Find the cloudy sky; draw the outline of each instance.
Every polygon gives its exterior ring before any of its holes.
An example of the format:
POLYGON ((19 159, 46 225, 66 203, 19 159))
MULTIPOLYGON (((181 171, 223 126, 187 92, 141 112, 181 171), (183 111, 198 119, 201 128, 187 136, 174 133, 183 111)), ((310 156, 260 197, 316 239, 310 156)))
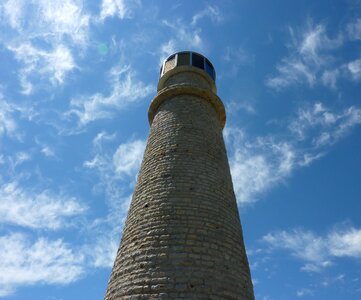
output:
POLYGON ((104 294, 148 134, 147 108, 156 91, 160 63, 168 55, 179 50, 194 50, 206 55, 214 64, 217 74, 218 93, 227 108, 227 124, 224 132, 234 184, 240 211, 256 296, 259 300, 320 299, 361 299, 361 2, 357 0, 331 1, 247 1, 65 0, 0 0, 0 297, 4 299, 42 300, 101 299, 104 294))

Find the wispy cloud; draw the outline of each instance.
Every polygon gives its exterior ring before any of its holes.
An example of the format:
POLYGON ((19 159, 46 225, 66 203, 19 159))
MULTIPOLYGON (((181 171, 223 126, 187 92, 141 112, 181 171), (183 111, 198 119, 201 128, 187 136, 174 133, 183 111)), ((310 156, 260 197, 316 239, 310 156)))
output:
POLYGON ((223 20, 223 16, 219 8, 216 6, 209 5, 203 10, 195 14, 192 19, 191 25, 195 26, 200 20, 206 17, 208 17, 214 22, 218 23, 222 21, 223 20))
POLYGON ((295 166, 296 154, 291 143, 278 141, 270 137, 259 137, 251 142, 242 130, 235 128, 226 128, 224 132, 226 141, 230 155, 229 159, 235 193, 240 204, 251 203, 258 200, 258 196, 266 191, 273 186, 280 183, 283 179, 289 175, 295 166))
POLYGON ((70 247, 61 240, 51 241, 45 238, 40 238, 34 241, 25 235, 16 233, 0 236, 0 268, 2 271, 0 275, 0 297, 4 297, 13 294, 18 286, 40 284, 67 284, 77 280, 84 274, 83 263, 83 257, 80 253, 75 253, 70 247))
POLYGON ((359 18, 352 22, 351 22, 347 25, 347 29, 348 35, 351 40, 360 40, 361 38, 361 18, 359 18))
POLYGON ((36 229, 42 228, 55 230, 69 223, 69 218, 83 213, 87 208, 74 198, 69 197, 62 195, 55 195, 47 190, 39 192, 22 188, 18 182, 11 182, 0 185, 0 196, 1 200, 0 205, 0 223, 9 224, 36 229))
POLYGON ((42 50, 34 47, 28 43, 23 43, 18 46, 9 46, 9 49, 14 52, 16 58, 24 64, 24 66, 20 72, 20 78, 24 94, 31 94, 33 90, 33 86, 30 79, 34 74, 38 74, 43 78, 50 78, 51 83, 55 85, 62 84, 67 73, 73 70, 76 66, 72 55, 69 49, 63 45, 57 45, 55 49, 49 50, 42 50))
POLYGON ((298 297, 313 296, 314 294, 312 290, 308 288, 301 288, 303 289, 299 289, 296 293, 297 298, 298 297))
POLYGON ((334 262, 336 258, 349 257, 356 259, 361 259, 361 229, 350 227, 344 229, 334 229, 324 236, 319 236, 312 232, 301 229, 297 229, 286 231, 281 231, 267 234, 261 239, 266 243, 274 250, 284 250, 289 251, 291 255, 306 263, 301 269, 308 272, 318 272, 327 267, 330 267, 334 262))
POLYGON ((11 162, 12 166, 14 169, 19 165, 20 165, 25 162, 31 160, 31 154, 27 152, 21 151, 22 152, 17 152, 14 157, 15 158, 13 161, 12 157, 9 158, 11 162))
POLYGON ((20 141, 23 139, 24 131, 20 124, 24 120, 31 121, 37 114, 31 106, 31 104, 26 103, 18 104, 14 99, 8 98, 3 94, 0 85, 0 139, 2 136, 6 136, 12 139, 20 141))
POLYGON ((0 94, 0 137, 5 134, 10 136, 14 136, 15 133, 17 128, 17 124, 13 116, 14 108, 6 101, 1 93, 0 94))
POLYGON ((155 89, 152 85, 148 85, 137 79, 135 72, 129 65, 118 65, 110 70, 108 76, 111 86, 111 93, 107 96, 99 93, 89 96, 81 96, 77 98, 73 98, 71 101, 71 109, 66 114, 67 117, 74 115, 79 119, 79 126, 83 126, 90 122, 100 119, 112 118, 115 112, 123 109, 132 103, 139 102, 149 95, 155 89))
POLYGON ((105 131, 102 131, 98 133, 93 140, 92 143, 94 147, 97 151, 101 151, 102 149, 103 143, 107 141, 111 141, 115 139, 116 138, 116 134, 115 133, 111 134, 109 134, 105 131))
POLYGON ((194 14, 190 22, 181 18, 174 19, 166 19, 162 20, 162 24, 169 30, 172 37, 161 44, 159 48, 160 60, 160 64, 168 56, 172 54, 177 51, 190 49, 195 51, 204 52, 206 49, 206 44, 202 36, 202 28, 199 24, 201 20, 207 18, 211 20, 212 22, 217 23, 221 22, 223 19, 223 14, 217 6, 208 5, 202 10, 194 14))
POLYGON ((114 136, 110 135, 105 132, 98 133, 93 141, 94 147, 93 151, 95 156, 90 160, 85 161, 83 165, 85 168, 96 171, 99 177, 101 186, 105 191, 110 200, 114 199, 116 201, 121 198, 124 198, 123 189, 118 185, 127 182, 125 186, 129 186, 130 182, 135 182, 135 177, 139 169, 142 160, 145 147, 145 141, 138 139, 132 139, 126 142, 120 144, 114 152, 108 149, 104 149, 102 145, 104 140, 113 140, 114 136), (115 196, 114 191, 116 190, 115 186, 118 186, 118 192, 115 196))
POLYGON ((105 219, 97 219, 90 227, 92 234, 95 238, 93 242, 84 247, 84 252, 89 257, 91 265, 96 268, 110 268, 113 266, 120 240, 120 235, 125 218, 126 212, 128 211, 131 199, 131 195, 120 198, 115 203, 114 199, 112 207, 117 206, 113 212, 111 207, 110 212, 105 219))
POLYGON ((256 202, 260 195, 276 185, 280 184, 298 168, 307 166, 324 155, 329 151, 329 147, 336 143, 349 134, 352 129, 361 123, 361 109, 352 106, 342 110, 332 110, 317 102, 312 105, 301 108, 293 118, 288 121, 288 134, 283 136, 273 135, 251 138, 244 130, 234 127, 225 128, 224 134, 229 153, 229 158, 234 187, 238 202, 242 204, 256 202))
MULTIPOLYGON (((145 142, 142 140, 132 140, 122 144, 120 144, 114 154, 106 153, 100 147, 96 152, 95 156, 90 160, 84 162, 84 167, 91 169, 95 169, 100 172, 101 176, 106 177, 101 179, 109 180, 109 176, 119 179, 124 178, 124 176, 129 176, 133 179, 139 168, 143 155, 145 147, 145 142)), ((104 138, 104 134, 98 134, 94 140, 94 144, 99 145, 99 138, 104 138)))
POLYGON ((357 59, 348 63, 346 66, 347 66, 347 70, 351 76, 353 80, 357 80, 357 81, 361 80, 361 58, 357 59))
POLYGON ((340 35, 334 39, 329 38, 326 32, 326 28, 323 24, 319 24, 310 28, 304 33, 300 44, 295 38, 295 36, 291 28, 291 33, 294 39, 295 46, 298 51, 302 56, 303 60, 315 63, 317 65, 323 64, 327 61, 328 57, 324 51, 330 50, 338 48, 342 45, 343 41, 342 37, 340 35))
POLYGON ((244 47, 231 47, 227 46, 225 50, 224 54, 221 58, 224 62, 226 64, 227 70, 226 74, 223 76, 228 76, 232 77, 237 75, 239 70, 242 66, 247 65, 253 62, 254 60, 254 56, 253 56, 244 49, 244 47))
MULTIPOLYGON (((290 35, 293 43, 290 46, 291 54, 283 59, 277 66, 277 75, 271 76, 266 80, 266 85, 275 89, 281 89, 294 84, 301 84, 305 83, 312 87, 317 83, 324 72, 332 66, 333 58, 331 51, 340 47, 343 43, 343 38, 341 34, 334 38, 330 38, 327 34, 325 25, 321 24, 316 25, 308 24, 306 29, 300 35, 300 37, 296 34, 293 28, 289 28, 290 35)), ((331 84, 326 75, 323 75, 327 77, 323 79, 325 84, 331 84)), ((333 87, 335 85, 335 81, 333 81, 333 87)), ((337 79, 333 77, 333 80, 337 79)))
POLYGON ((360 124, 361 124, 361 109, 357 107, 352 106, 340 111, 333 111, 325 106, 321 103, 317 101, 313 106, 300 109, 299 110, 295 119, 290 122, 289 127, 292 133, 294 133, 299 140, 305 140, 312 136, 311 143, 315 148, 319 148, 325 146, 334 144, 349 133, 352 128, 360 124))
POLYGON ((47 157, 51 157, 55 156, 55 153, 53 149, 49 146, 46 145, 42 147, 41 152, 41 153, 47 157))
POLYGON ((214 22, 220 22, 223 18, 222 14, 217 6, 208 6, 197 13, 193 15, 192 20, 190 23, 180 18, 173 20, 165 19, 161 22, 164 26, 171 30, 173 37, 160 45, 160 59, 161 63, 167 56, 177 51, 189 49, 197 51, 204 52, 205 48, 205 43, 201 36, 202 30, 198 25, 199 21, 204 18, 210 18, 214 22))
POLYGON ((13 0, 9 0, 0 4, 0 11, 3 11, 4 18, 0 24, 3 32, 8 32, 10 28, 17 34, 4 34, 0 40, 8 50, 14 53, 15 58, 22 64, 20 67, 19 78, 24 94, 30 95, 33 91, 33 82, 39 79, 35 76, 40 74, 40 79, 45 81, 49 78, 52 84, 63 84, 67 73, 76 67, 73 51, 74 47, 82 49, 86 47, 88 41, 89 15, 83 13, 82 0, 70 0, 60 1, 52 0, 48 1, 44 0, 35 1, 13 0))
POLYGON ((328 236, 329 251, 332 256, 339 257, 348 257, 361 258, 361 229, 357 229, 352 227, 344 230, 336 230, 331 232, 328 236))
POLYGON ((119 174, 134 175, 138 171, 140 164, 142 160, 145 147, 145 144, 143 140, 136 140, 125 144, 121 144, 116 151, 113 156, 113 163, 115 168, 115 172, 119 174))
POLYGON ((0 7, 4 12, 4 18, 2 23, 9 26, 18 32, 17 38, 23 40, 32 40, 36 38, 40 38, 52 42, 60 41, 64 38, 70 38, 74 43, 82 45, 87 42, 88 36, 88 29, 90 16, 84 12, 83 7, 82 0, 66 0, 62 1, 50 0, 6 0, 0 7))
POLYGON ((105 142, 114 140, 114 135, 107 134, 106 132, 101 132, 93 140, 95 156, 91 160, 84 162, 84 167, 94 171, 98 174, 99 182, 95 189, 102 191, 106 197, 106 203, 108 207, 108 214, 103 218, 96 219, 91 226, 91 230, 95 239, 93 243, 84 250, 92 257, 94 267, 109 267, 113 264, 119 241, 119 237, 131 199, 130 192, 130 187, 134 186, 137 172, 138 172, 145 148, 145 141, 132 139, 124 143, 120 144, 114 152, 109 150, 103 145, 105 142))
POLYGON ((228 114, 235 115, 237 112, 242 111, 253 115, 257 113, 255 108, 252 102, 250 101, 245 100, 243 101, 238 99, 237 101, 233 101, 233 100, 228 103, 226 103, 226 112, 227 110, 228 114))
MULTIPOLYGON (((292 231, 283 231, 274 233, 270 233, 264 236, 262 240, 268 244, 275 249, 280 249, 289 250, 293 256, 305 261, 309 264, 312 264, 319 269, 321 267, 330 266, 329 256, 326 252, 327 245, 322 237, 316 236, 313 232, 309 231, 305 231, 301 229, 296 229, 292 231)), ((308 265, 303 266, 309 271, 308 265)))
MULTIPOLYGON (((167 20, 163 20, 163 25, 171 29, 175 36, 163 44, 161 45, 161 49, 170 49, 174 48, 179 49, 189 49, 189 48, 200 51, 203 49, 203 42, 201 36, 201 29, 185 23, 185 22, 179 19, 177 20, 173 20, 171 21, 167 20), (169 47, 168 45, 173 45, 173 47, 169 47), (165 47, 166 44, 168 47, 165 47)), ((172 53, 164 53, 166 56, 172 53)))
POLYGON ((171 39, 161 45, 160 50, 160 57, 159 64, 162 64, 164 60, 165 59, 170 55, 178 51, 176 43, 177 42, 173 39, 171 39))
POLYGON ((22 28, 23 15, 24 5, 24 1, 20 0, 9 0, 4 2, 2 6, 0 6, 0 11, 2 10, 3 11, 3 15, 5 19, 11 27, 15 29, 20 31, 22 28))
POLYGON ((279 89, 286 87, 292 84, 305 82, 312 86, 316 83, 316 78, 315 69, 314 69, 301 61, 291 58, 285 58, 277 67, 278 75, 273 77, 269 77, 266 81, 266 85, 272 88, 279 89))
POLYGON ((326 70, 322 73, 321 80, 324 86, 328 86, 334 89, 335 89, 337 85, 337 81, 339 78, 341 74, 339 73, 341 73, 338 69, 334 69, 332 70, 326 70))
POLYGON ((101 21, 103 21, 107 18, 112 17, 117 17, 121 19, 128 18, 130 18, 134 7, 136 6, 140 6, 141 2, 138 0, 103 0, 101 6, 100 16, 99 17, 101 21))

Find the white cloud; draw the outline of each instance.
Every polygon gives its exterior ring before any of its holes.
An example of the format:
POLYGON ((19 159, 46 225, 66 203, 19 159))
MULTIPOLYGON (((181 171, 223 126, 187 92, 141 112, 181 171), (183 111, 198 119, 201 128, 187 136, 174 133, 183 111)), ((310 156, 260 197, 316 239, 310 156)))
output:
POLYGON ((173 36, 171 38, 161 44, 159 49, 160 55, 160 62, 162 63, 165 58, 170 55, 178 51, 183 50, 190 49, 201 52, 205 52, 205 43, 201 36, 202 28, 198 26, 199 21, 204 18, 210 18, 212 21, 217 23, 223 21, 223 16, 218 7, 209 5, 204 9, 194 15, 193 15, 191 23, 180 18, 166 19, 161 22, 167 28, 171 30, 171 33, 165 36, 173 36))
POLYGON ((104 145, 104 141, 114 140, 114 135, 109 135, 103 132, 104 133, 97 134, 93 141, 94 148, 93 151, 95 152, 94 156, 91 160, 85 161, 83 165, 85 168, 92 169, 98 172, 100 183, 107 196, 108 203, 111 207, 112 212, 117 209, 127 208, 123 205, 125 198, 128 202, 128 196, 124 198, 124 188, 134 184, 143 156, 146 143, 144 140, 136 139, 132 139, 126 142, 120 144, 114 152, 107 149, 104 145))
POLYGON ((175 52, 174 49, 188 49, 190 48, 197 51, 203 52, 204 48, 204 43, 201 37, 201 29, 185 23, 182 20, 178 19, 174 21, 163 20, 163 24, 167 27, 171 29, 173 33, 172 34, 174 37, 163 43, 160 47, 161 57, 161 62, 169 55, 175 52))
POLYGON ((235 193, 240 204, 252 203, 258 200, 260 195, 275 186, 283 182, 298 168, 307 166, 327 153, 330 147, 349 134, 353 128, 361 123, 361 109, 352 106, 340 111, 328 109, 321 102, 317 102, 312 105, 299 109, 297 115, 289 121, 288 127, 289 131, 287 137, 275 135, 263 136, 252 138, 239 128, 233 127, 225 127, 224 135, 229 155, 229 159, 235 193))
POLYGON ((99 236, 95 243, 88 246, 87 251, 89 251, 89 254, 92 259, 92 263, 94 267, 99 268, 110 268, 114 265, 115 258, 119 245, 120 228, 117 226, 116 228, 118 229, 116 233, 111 234, 108 232, 104 232, 103 234, 99 234, 99 236))
POLYGON ((0 92, 0 136, 6 134, 10 136, 12 136, 15 134, 17 127, 16 121, 15 121, 13 116, 14 108, 4 99, 2 94, 0 92))
POLYGON ((53 0, 42 0, 33 2, 39 5, 40 19, 40 25, 39 32, 43 37, 46 30, 57 39, 66 36, 70 37, 74 43, 84 46, 87 42, 88 36, 89 18, 91 17, 83 12, 83 5, 81 0, 65 0, 61 1, 53 0))
POLYGON ((142 160, 145 147, 145 142, 141 140, 135 140, 135 141, 128 143, 120 145, 116 151, 113 156, 113 162, 115 170, 118 174, 123 174, 130 175, 135 173, 139 168, 140 164, 142 160))
POLYGON ((160 58, 159 65, 161 65, 166 58, 170 55, 178 51, 177 50, 177 49, 175 40, 172 39, 161 45, 160 50, 160 58))
POLYGON ((125 18, 127 10, 126 9, 125 1, 123 0, 103 0, 102 3, 101 8, 100 19, 104 20, 104 19, 108 17, 112 17, 116 15, 121 19, 125 18))
POLYGON ((50 157, 55 156, 55 152, 54 151, 51 147, 47 146, 45 146, 41 149, 41 153, 47 157, 50 157))
POLYGON ((2 94, 0 86, 0 138, 5 135, 11 139, 15 139, 19 141, 23 141, 24 133, 23 129, 20 125, 21 120, 26 120, 30 121, 36 116, 38 112, 34 110, 31 103, 26 103, 18 104, 12 99, 8 99, 2 94))
POLYGON ((314 294, 312 290, 307 288, 303 288, 301 289, 296 292, 296 296, 299 297, 309 296, 313 296, 314 294))
POLYGON ((102 145, 104 141, 111 141, 115 139, 116 135, 115 133, 111 134, 106 133, 108 132, 103 131, 99 133, 98 133, 94 139, 93 140, 93 145, 97 150, 101 150, 102 149, 102 145))
POLYGON ((340 47, 343 43, 341 35, 334 39, 330 39, 327 35, 325 25, 319 25, 312 27, 303 34, 303 38, 301 43, 297 45, 298 51, 302 54, 304 59, 313 61, 317 65, 323 64, 327 58, 327 56, 324 56, 322 52, 326 50, 334 49, 340 47))
POLYGON ((117 17, 120 19, 131 18, 133 12, 136 7, 141 7, 141 3, 140 0, 102 0, 101 9, 99 19, 100 21, 104 21, 106 18, 113 17, 117 17))
POLYGON ((324 262, 327 257, 324 240, 313 233, 309 231, 305 231, 301 229, 297 229, 289 232, 285 231, 274 233, 270 233, 263 237, 263 241, 267 242, 270 245, 274 248, 289 250, 291 251, 292 255, 296 257, 306 261, 315 263, 320 262, 324 262))
POLYGON ((132 196, 128 194, 128 196, 112 200, 109 209, 109 213, 105 219, 96 219, 94 223, 90 226, 90 230, 95 240, 84 248, 84 252, 89 256, 92 266, 99 268, 112 268, 120 242, 120 234, 126 219, 126 213, 128 212, 132 196))
POLYGON ((323 82, 328 84, 332 83, 334 87, 336 83, 335 72, 333 75, 331 83, 330 80, 330 73, 325 73, 325 68, 329 68, 333 62, 333 56, 331 55, 331 51, 340 47, 343 42, 343 37, 340 35, 333 39, 329 38, 326 32, 326 27, 321 24, 315 26, 309 25, 307 29, 301 34, 301 37, 296 37, 294 30, 290 27, 290 33, 293 43, 291 46, 291 54, 288 56, 282 59, 281 63, 277 65, 277 75, 268 77, 266 81, 266 85, 275 89, 281 89, 293 84, 299 84, 306 83, 312 87, 318 82, 320 77, 324 74, 323 82))
POLYGON ((250 54, 242 47, 226 47, 224 54, 221 58, 224 62, 226 64, 225 67, 227 70, 223 76, 228 76, 232 77, 237 75, 242 66, 249 64, 254 62, 254 56, 250 54))
POLYGON ((84 97, 84 96, 71 100, 71 109, 67 112, 67 116, 75 115, 79 120, 79 125, 83 126, 90 122, 101 119, 111 118, 114 114, 114 112, 123 109, 132 103, 139 102, 156 89, 151 85, 147 85, 135 78, 135 73, 130 66, 123 66, 119 65, 110 70, 109 76, 112 90, 109 96, 104 96, 103 94, 97 93, 88 97, 84 97))
POLYGON ((58 229, 62 226, 68 224, 68 218, 81 214, 87 209, 74 198, 70 198, 62 195, 55 195, 46 190, 39 193, 21 188, 17 182, 10 182, 0 186, 0 223, 11 224, 32 228, 58 229))
POLYGON ((340 73, 338 69, 334 69, 336 70, 325 70, 322 75, 321 79, 323 84, 332 88, 336 88, 336 84, 338 79, 340 75, 340 73))
POLYGON ((307 137, 312 136, 312 143, 314 147, 319 148, 328 145, 332 145, 348 134, 353 128, 361 123, 361 109, 356 107, 352 106, 341 111, 333 111, 324 106, 323 104, 318 102, 311 107, 304 108, 299 110, 295 119, 290 123, 289 128, 300 140, 305 140, 307 137))
POLYGON ((235 101, 233 101, 233 100, 228 103, 226 103, 226 111, 230 114, 234 115, 240 111, 246 112, 253 115, 257 113, 255 108, 252 102, 247 100, 243 101, 239 99, 235 101))
POLYGON ((307 82, 310 86, 314 85, 316 81, 316 77, 315 70, 312 66, 310 67, 306 64, 300 60, 292 58, 286 57, 288 58, 283 59, 281 64, 277 65, 277 70, 279 74, 278 76, 268 78, 266 82, 267 85, 272 88, 279 89, 286 87, 292 84, 307 82))
POLYGON ((194 15, 192 19, 191 25, 195 25, 202 19, 206 17, 208 17, 214 22, 218 23, 222 21, 223 19, 223 17, 218 7, 209 5, 203 10, 194 15))
POLYGON ((353 22, 349 23, 347 26, 347 31, 350 39, 353 40, 360 40, 361 38, 361 18, 359 18, 353 22))
POLYGON ((323 269, 332 266, 333 264, 331 261, 325 260, 326 261, 307 263, 305 265, 301 267, 301 271, 307 272, 311 272, 311 273, 315 272, 319 272, 323 269))
POLYGON ((93 142, 96 152, 95 156, 91 160, 83 162, 84 167, 91 169, 96 169, 99 173, 103 182, 107 183, 119 180, 128 180, 127 178, 134 180, 140 166, 145 148, 145 140, 133 140, 120 144, 116 150, 112 155, 104 150, 101 143, 108 138, 113 140, 113 136, 105 133, 100 133, 94 138, 93 142))
POLYGON ((329 236, 330 254, 337 257, 344 257, 344 256, 361 258, 361 229, 350 228, 343 231, 336 231, 332 232, 329 236))
MULTIPOLYGON (((334 285, 338 282, 344 282, 345 278, 345 274, 339 274, 337 275, 332 277, 326 278, 323 280, 322 285, 324 287, 331 286, 329 285, 334 285)), ((358 278, 356 278, 353 280, 354 282, 358 281, 358 278)))
POLYGON ((130 203, 131 199, 130 191, 129 187, 133 188, 137 173, 142 159, 145 146, 145 141, 141 140, 131 140, 124 143, 120 144, 114 153, 110 153, 102 143, 113 139, 113 135, 102 132, 95 137, 93 141, 95 155, 92 160, 84 162, 84 167, 92 169, 97 171, 100 181, 96 189, 104 192, 106 196, 106 203, 108 207, 108 214, 103 218, 96 219, 91 226, 90 229, 94 238, 93 242, 85 248, 85 252, 92 258, 92 264, 96 267, 111 267, 114 261, 115 255, 119 245, 119 235, 123 226, 130 203))
POLYGON ((289 175, 295 166, 296 162, 295 151, 290 143, 280 141, 276 141, 272 138, 260 137, 253 141, 246 140, 246 136, 244 132, 236 128, 227 128, 223 131, 230 154, 229 159, 233 182, 235 192, 238 202, 242 204, 253 202, 257 200, 258 195, 266 191, 273 186, 280 183, 283 179, 289 175))
POLYGON ((8 296, 14 293, 17 287, 26 285, 43 284, 67 284, 78 280, 84 272, 83 267, 83 256, 74 252, 61 240, 50 241, 44 238, 40 238, 33 242, 26 235, 15 233, 0 236, 0 268, 2 271, 0 274, 0 297, 8 296))
POLYGON ((62 84, 67 73, 71 71, 76 67, 73 56, 68 48, 63 45, 57 45, 56 49, 48 50, 42 50, 34 47, 29 43, 25 43, 18 46, 9 46, 9 49, 14 52, 16 58, 24 64, 24 66, 20 72, 21 82, 24 94, 29 94, 33 91, 33 86, 29 77, 31 77, 35 74, 39 74, 44 79, 50 78, 50 80, 54 85, 58 84, 62 84))
POLYGON ((7 24, 12 28, 18 31, 18 35, 17 39, 30 42, 33 38, 40 38, 50 42, 56 42, 65 38, 70 38, 75 43, 79 45, 84 45, 88 40, 89 15, 83 13, 83 0, 66 0, 62 1, 52 0, 9 0, 0 5, 0 7, 4 12, 5 19, 2 21, 7 24))
POLYGON ((273 249, 279 249, 289 251, 291 255, 307 263, 300 269, 309 272, 319 272, 323 269, 332 265, 332 260, 343 257, 350 257, 356 259, 361 258, 361 229, 350 227, 343 230, 335 229, 330 232, 325 236, 319 236, 312 232, 301 229, 297 229, 288 231, 281 231, 265 235, 262 239, 267 244, 273 249))
POLYGON ((48 144, 41 141, 37 138, 35 138, 35 142, 40 148, 40 152, 46 157, 55 157, 55 152, 54 147, 48 145, 48 144))
MULTIPOLYGON (((22 20, 24 5, 24 1, 22 0, 9 0, 5 2, 4 1, 2 9, 4 17, 8 22, 11 27, 18 30, 21 30, 22 26, 22 20)), ((0 6, 0 10, 1 12, 1 8, 0 6)))
POLYGON ((361 78, 361 58, 360 58, 358 59, 357 59, 348 63, 347 65, 347 69, 348 71, 351 75, 354 80, 360 80, 361 78))
POLYGON ((31 159, 31 155, 29 153, 25 152, 17 152, 15 155, 15 159, 12 163, 14 168, 17 166, 22 164, 22 163, 31 159))
POLYGON ((7 49, 13 52, 17 60, 22 64, 18 73, 20 83, 23 89, 23 93, 28 95, 33 92, 34 81, 39 79, 36 75, 40 75, 41 80, 47 80, 48 76, 53 84, 63 84, 67 73, 77 67, 72 53, 75 47, 79 53, 79 49, 83 50, 88 45, 89 25, 89 15, 83 13, 83 0, 66 0, 62 1, 52 0, 9 0, 0 4, 0 11, 3 11, 4 19, 2 20, 0 29, 4 32, 8 32, 10 28, 18 32, 14 35, 4 35, 1 41, 7 49))

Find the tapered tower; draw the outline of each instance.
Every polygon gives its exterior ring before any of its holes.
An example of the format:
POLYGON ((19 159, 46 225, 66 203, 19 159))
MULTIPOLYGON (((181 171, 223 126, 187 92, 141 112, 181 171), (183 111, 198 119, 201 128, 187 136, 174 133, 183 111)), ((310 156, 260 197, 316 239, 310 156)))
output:
POLYGON ((243 240, 243 236, 222 133, 226 118, 223 103, 216 94, 215 71, 208 59, 194 52, 179 52, 167 58, 161 68, 157 94, 150 104, 148 115, 151 128, 145 152, 121 241, 104 300, 127 299, 231 299, 247 300, 254 299, 251 277, 243 240))

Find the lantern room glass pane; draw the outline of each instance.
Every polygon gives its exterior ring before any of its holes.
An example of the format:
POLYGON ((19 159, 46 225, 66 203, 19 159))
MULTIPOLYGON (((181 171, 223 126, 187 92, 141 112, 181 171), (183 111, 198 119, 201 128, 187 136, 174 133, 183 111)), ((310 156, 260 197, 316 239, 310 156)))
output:
POLYGON ((202 56, 195 53, 192 53, 192 65, 201 69, 204 69, 204 58, 202 56))
POLYGON ((185 53, 179 53, 178 55, 177 66, 188 65, 190 65, 190 56, 188 52, 183 52, 185 53))
POLYGON ((214 78, 214 71, 213 67, 210 62, 206 59, 205 70, 211 77, 213 80, 214 78))
POLYGON ((175 66, 175 55, 171 55, 173 56, 169 57, 165 64, 164 70, 164 74, 165 73, 174 68, 175 66))

